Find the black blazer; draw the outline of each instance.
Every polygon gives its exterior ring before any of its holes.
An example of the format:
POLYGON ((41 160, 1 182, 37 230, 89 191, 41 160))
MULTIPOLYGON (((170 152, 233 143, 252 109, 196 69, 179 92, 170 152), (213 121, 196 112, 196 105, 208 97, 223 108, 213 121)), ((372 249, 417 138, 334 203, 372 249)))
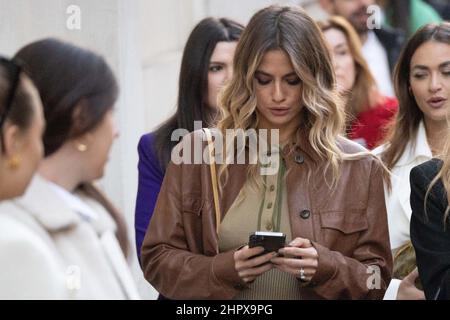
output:
POLYGON ((391 73, 392 73, 394 69, 399 57, 404 43, 405 43, 406 37, 404 32, 384 25, 381 29, 374 29, 374 33, 381 43, 386 51, 389 65, 391 73))
POLYGON ((443 218, 448 204, 445 190, 441 181, 438 181, 432 189, 428 197, 427 204, 427 212, 425 215, 424 204, 424 200, 426 192, 430 183, 437 174, 442 165, 440 160, 433 159, 413 168, 410 174, 411 191, 410 204, 411 202, 412 213, 410 229, 411 239, 416 252, 417 262, 420 278, 424 288, 426 299, 450 299, 450 226, 449 219, 447 219, 445 230, 443 218))

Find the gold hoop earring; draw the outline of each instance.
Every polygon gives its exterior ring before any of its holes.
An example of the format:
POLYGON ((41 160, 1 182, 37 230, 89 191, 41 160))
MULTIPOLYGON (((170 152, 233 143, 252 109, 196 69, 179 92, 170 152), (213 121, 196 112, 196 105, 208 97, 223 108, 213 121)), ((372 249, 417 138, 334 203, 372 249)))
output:
POLYGON ((86 152, 88 148, 87 149, 87 145, 80 143, 78 143, 77 146, 77 150, 81 152, 86 152))
POLYGON ((15 155, 10 159, 8 161, 8 165, 9 169, 14 170, 15 170, 19 168, 21 164, 21 160, 19 156, 15 155))

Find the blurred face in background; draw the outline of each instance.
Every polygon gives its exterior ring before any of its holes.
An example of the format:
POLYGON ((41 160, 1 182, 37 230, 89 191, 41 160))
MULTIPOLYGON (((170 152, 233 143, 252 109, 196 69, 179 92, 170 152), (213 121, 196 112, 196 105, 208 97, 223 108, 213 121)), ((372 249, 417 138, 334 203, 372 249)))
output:
POLYGON ((421 45, 415 52, 411 60, 410 71, 410 89, 415 98, 416 102, 423 114, 426 122, 433 121, 446 121, 447 114, 450 110, 449 102, 450 96, 450 45, 444 43, 433 41, 428 41, 421 45))
POLYGON ((338 15, 343 17, 347 19, 353 26, 359 34, 367 33, 368 29, 367 22, 369 15, 367 12, 368 7, 377 3, 375 0, 320 0, 322 6, 325 10, 334 15, 338 15))
POLYGON ((344 33, 340 29, 332 28, 324 31, 324 34, 332 59, 335 72, 338 89, 341 94, 351 91, 355 83, 356 75, 356 68, 354 59, 351 53, 348 41, 344 33))
POLYGON ((219 92, 227 81, 232 77, 233 71, 233 56, 238 42, 218 42, 214 50, 210 60, 208 75, 208 88, 207 105, 213 108, 217 109, 218 104, 217 99, 219 92))

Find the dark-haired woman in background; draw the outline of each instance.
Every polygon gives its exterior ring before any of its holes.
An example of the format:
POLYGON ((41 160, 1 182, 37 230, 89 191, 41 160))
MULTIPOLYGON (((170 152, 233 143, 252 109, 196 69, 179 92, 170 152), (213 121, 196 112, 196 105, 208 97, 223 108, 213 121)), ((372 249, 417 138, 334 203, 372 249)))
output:
POLYGON ((185 129, 187 133, 194 131, 194 121, 201 121, 204 127, 214 125, 217 112, 217 96, 219 91, 224 84, 232 75, 232 65, 234 53, 238 40, 243 30, 243 26, 231 20, 224 18, 219 19, 207 18, 197 24, 191 33, 186 44, 183 55, 179 80, 179 87, 177 107, 176 113, 172 116, 155 131, 142 137, 138 145, 139 159, 139 180, 135 216, 136 244, 138 256, 140 258, 140 249, 156 203, 173 147, 180 141, 171 141, 172 133, 178 129, 185 129))
POLYGON ((24 197, 2 204, 1 212, 17 220, 22 228, 15 231, 15 238, 6 246, 1 248, 0 278, 2 298, 56 299, 133 299, 139 297, 125 258, 128 246, 126 227, 120 214, 92 183, 102 176, 111 146, 117 134, 113 120, 113 109, 118 93, 117 82, 111 70, 103 58, 92 52, 54 39, 45 39, 26 46, 17 53, 16 57, 23 61, 39 92, 44 106, 44 113, 47 126, 43 137, 45 156, 24 197))

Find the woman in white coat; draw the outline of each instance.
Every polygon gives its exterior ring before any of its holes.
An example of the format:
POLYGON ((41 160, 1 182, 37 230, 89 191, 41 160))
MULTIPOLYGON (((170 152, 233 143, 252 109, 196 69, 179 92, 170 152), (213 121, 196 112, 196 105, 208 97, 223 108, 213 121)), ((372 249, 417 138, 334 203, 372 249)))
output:
MULTIPOLYGON (((1 143, 0 162, 0 204, 9 199, 20 196, 24 193, 36 170, 43 155, 43 146, 41 137, 45 128, 41 101, 37 90, 29 77, 17 61, 0 57, 0 139, 1 143)), ((0 298, 8 298, 4 289, 8 286, 11 273, 18 266, 5 263, 3 258, 8 256, 8 250, 22 241, 15 242, 14 239, 20 239, 20 224, 13 218, 0 213, 0 264, 6 268, 0 268, 0 298)))
MULTIPOLYGON (((392 250, 395 256, 399 249, 410 243, 410 222, 411 216, 410 195, 411 191, 409 180, 410 172, 412 168, 431 159, 442 152, 445 142, 448 138, 446 116, 450 109, 450 57, 445 49, 447 45, 448 35, 445 28, 441 29, 439 25, 428 25, 416 32, 406 45, 399 59, 394 76, 395 87, 400 106, 391 137, 388 143, 373 151, 381 156, 385 164, 391 171, 391 191, 385 186, 385 195, 391 245, 392 250)), ((414 283, 418 277, 417 269, 412 272, 402 281, 393 279, 386 293, 385 299, 425 299, 424 293, 415 287, 414 283)))
POLYGON ((106 198, 91 183, 102 176, 112 143, 117 135, 113 119, 113 109, 118 93, 117 83, 112 72, 103 58, 87 50, 53 39, 46 39, 31 44, 21 49, 16 56, 23 61, 39 91, 44 107, 44 113, 47 126, 43 137, 45 156, 24 197, 0 203, 0 299, 137 299, 138 294, 125 258, 128 248, 128 241, 125 224, 121 216, 106 198))

